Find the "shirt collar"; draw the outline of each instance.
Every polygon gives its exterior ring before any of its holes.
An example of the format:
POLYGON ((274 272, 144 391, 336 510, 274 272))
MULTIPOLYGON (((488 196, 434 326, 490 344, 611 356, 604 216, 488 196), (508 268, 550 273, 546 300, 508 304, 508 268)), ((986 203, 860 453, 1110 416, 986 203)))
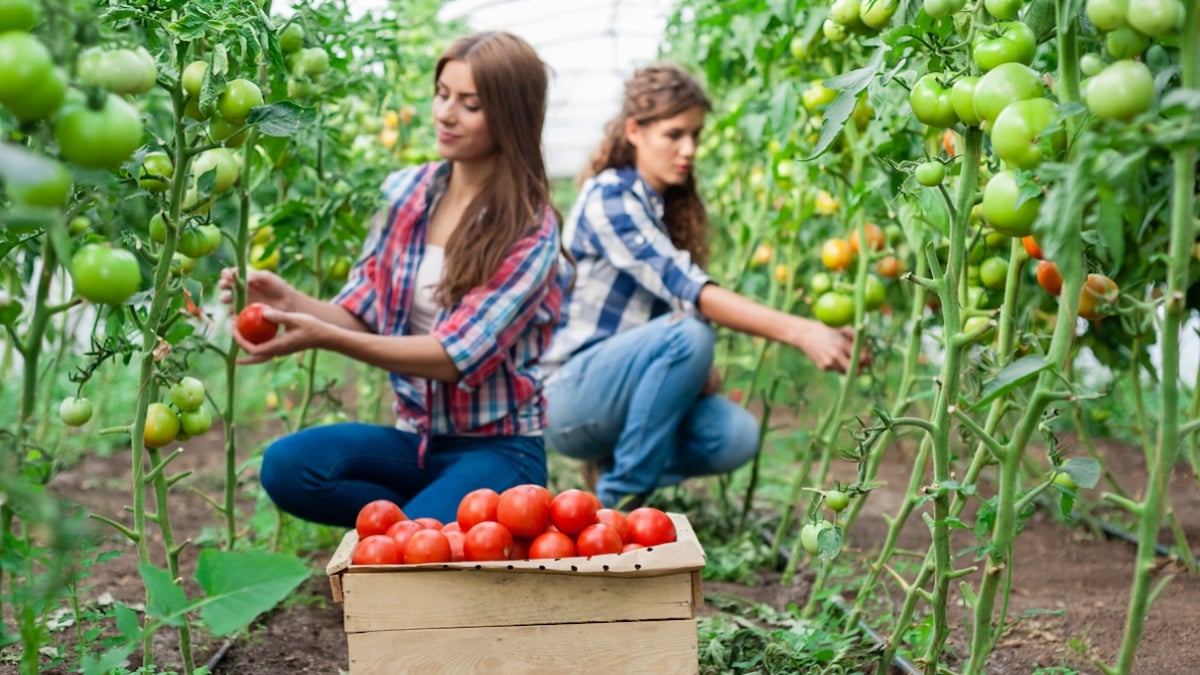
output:
POLYGON ((657 216, 661 219, 664 213, 664 199, 645 179, 635 167, 631 166, 627 166, 617 170, 619 175, 624 179, 631 181, 634 192, 645 199, 653 208, 657 216))

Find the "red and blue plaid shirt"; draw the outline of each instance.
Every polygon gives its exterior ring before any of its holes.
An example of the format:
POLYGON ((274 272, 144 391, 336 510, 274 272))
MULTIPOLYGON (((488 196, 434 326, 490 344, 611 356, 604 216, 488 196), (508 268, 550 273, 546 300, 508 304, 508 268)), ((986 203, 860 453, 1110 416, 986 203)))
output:
MULTIPOLYGON (((545 410, 539 361, 549 343, 560 312, 562 293, 556 282, 560 248, 557 218, 548 207, 534 231, 516 242, 489 282, 470 291, 453 309, 440 308, 431 333, 442 345, 462 375, 456 385, 393 374, 390 378, 396 397, 395 410, 398 418, 427 438, 432 435, 512 435, 536 433, 545 427, 545 410)), ((430 212, 448 185, 450 165, 440 161, 391 173, 382 186, 388 203, 386 215, 381 211, 345 286, 333 301, 354 314, 379 335, 406 335, 418 271, 424 252, 430 212)))

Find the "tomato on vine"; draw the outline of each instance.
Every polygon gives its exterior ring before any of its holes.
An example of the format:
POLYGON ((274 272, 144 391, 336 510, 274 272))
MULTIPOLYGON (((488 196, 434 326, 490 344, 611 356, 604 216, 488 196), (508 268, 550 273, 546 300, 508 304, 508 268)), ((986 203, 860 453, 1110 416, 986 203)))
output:
POLYGON ((993 176, 985 188, 982 203, 982 214, 985 221, 998 232, 1013 237, 1023 237, 1030 234, 1041 204, 1041 194, 1038 192, 1018 203, 1022 190, 1015 171, 1003 171, 993 176))
POLYGON ((63 423, 69 426, 80 426, 87 423, 91 418, 93 414, 93 405, 87 398, 79 397, 66 397, 61 403, 59 409, 59 416, 63 423))
POLYGON ((997 23, 982 30, 974 42, 972 56, 978 66, 985 72, 1005 63, 1017 63, 1028 65, 1032 63, 1035 54, 1037 42, 1032 29, 1022 21, 1006 21, 997 23))
MULTIPOLYGON (((1038 166, 1043 159, 1042 137, 1054 119, 1055 103, 1044 97, 1013 102, 1005 107, 995 119, 990 132, 994 152, 1002 159, 1017 168, 1032 169, 1038 166)), ((1065 132, 1060 129, 1050 135, 1050 150, 1057 153, 1065 144, 1065 132)))
POLYGON ((909 101, 915 117, 924 124, 935 127, 942 128, 950 127, 959 122, 959 118, 954 108, 951 98, 951 89, 942 84, 943 75, 939 73, 928 73, 920 78, 913 87, 909 94, 909 101))
POLYGON ((238 314, 236 321, 236 329, 246 340, 254 344, 261 344, 274 338, 278 331, 279 325, 264 318, 263 311, 267 306, 255 303, 247 306, 238 314))
POLYGON ((833 271, 843 271, 849 268, 854 258, 854 248, 846 239, 833 238, 826 241, 822 247, 821 258, 826 268, 833 271))
POLYGON ((1153 75, 1144 62, 1125 59, 1111 64, 1090 80, 1085 98, 1089 111, 1098 118, 1126 121, 1150 109, 1153 102, 1155 89, 1153 75))
POLYGON ((88 244, 81 248, 72 258, 71 271, 75 292, 91 302, 114 305, 122 304, 137 291, 141 283, 141 273, 137 258, 133 253, 122 249, 114 249, 98 244, 88 244))
POLYGON ((929 161, 918 165, 914 171, 914 175, 918 183, 927 187, 935 187, 942 184, 945 174, 945 167, 941 162, 933 161, 929 161))
POLYGON ((849 325, 854 319, 854 300, 849 296, 837 291, 828 291, 819 296, 813 306, 813 312, 815 317, 824 324, 833 327, 839 327, 849 325))
POLYGON ((145 446, 149 448, 160 448, 175 440, 181 429, 181 423, 178 414, 164 403, 155 402, 150 404, 147 408, 143 441, 145 446))

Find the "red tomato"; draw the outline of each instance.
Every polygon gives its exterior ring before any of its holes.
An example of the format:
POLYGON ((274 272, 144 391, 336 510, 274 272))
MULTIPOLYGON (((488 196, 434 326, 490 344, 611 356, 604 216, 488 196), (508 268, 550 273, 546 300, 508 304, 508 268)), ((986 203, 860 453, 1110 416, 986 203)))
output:
POLYGON ((254 344, 261 344, 274 338, 278 331, 279 325, 265 319, 262 315, 265 305, 255 303, 245 307, 237 317, 236 322, 236 330, 248 341, 254 344))
POLYGON ((429 517, 415 518, 414 520, 425 529, 437 530, 440 531, 443 526, 443 523, 435 518, 429 517))
POLYGON ((443 528, 443 533, 450 545, 451 549, 451 562, 460 562, 465 560, 464 546, 465 534, 457 529, 448 531, 443 528))
POLYGON ((412 520, 403 520, 395 523, 387 530, 386 535, 394 539, 399 546, 402 558, 400 562, 404 562, 403 557, 403 553, 408 541, 413 533, 424 528, 418 523, 412 520))
POLYGON ((392 538, 384 535, 371 535, 360 540, 356 546, 352 556, 352 563, 358 565, 379 565, 398 564, 402 562, 402 554, 400 548, 392 538))
POLYGON ((593 495, 578 489, 569 489, 560 493, 553 498, 551 505, 551 515, 553 524, 564 534, 573 535, 578 534, 586 527, 596 522, 597 501, 593 495))
POLYGON ((625 516, 620 511, 605 508, 597 511, 597 521, 610 526, 617 532, 620 537, 623 544, 630 543, 630 530, 625 516))
POLYGON ((469 532, 475 524, 487 521, 497 521, 497 505, 500 499, 500 494, 489 488, 481 488, 473 491, 464 496, 460 502, 457 512, 457 521, 462 531, 469 532))
POLYGON ((550 520, 550 503, 542 492, 531 486, 518 486, 504 491, 499 497, 498 504, 495 510, 495 520, 510 530, 514 537, 532 538, 544 532, 550 520))
POLYGON ((396 504, 388 500, 381 499, 370 502, 361 508, 356 520, 356 530, 360 540, 372 535, 381 535, 386 534, 389 528, 398 521, 406 520, 406 516, 396 504))
POLYGON ((405 547, 403 560, 409 564, 450 562, 452 555, 451 544, 445 535, 436 529, 421 529, 412 533, 405 547))
POLYGON ((459 524, 456 520, 446 524, 441 528, 442 533, 455 532, 462 532, 462 529, 459 524))
POLYGON ((553 498, 553 495, 547 487, 535 484, 523 484, 515 487, 520 488, 526 488, 531 489, 541 494, 547 503, 551 502, 553 498))
POLYGON ((673 521, 665 513, 658 509, 650 507, 641 507, 630 512, 626 517, 629 526, 632 541, 648 547, 676 541, 677 535, 673 521))
POLYGON ((545 532, 534 539, 530 545, 529 554, 529 559, 553 559, 571 557, 578 555, 575 544, 571 537, 559 532, 545 532))
POLYGON ((510 560, 529 560, 530 556, 529 552, 531 547, 532 539, 521 537, 514 537, 512 549, 510 553, 510 560))
POLYGON ((625 544, 621 552, 624 553, 639 549, 645 548, 646 547, 635 542, 630 542, 625 544))
POLYGON ((1021 238, 1025 249, 1030 257, 1039 260, 1043 260, 1044 256, 1043 251, 1031 235, 1021 238))
POLYGON ((464 553, 467 561, 486 561, 509 560, 513 547, 513 536, 504 526, 492 521, 479 523, 466 533, 464 543, 464 553))
POLYGON ((596 523, 586 527, 578 536, 576 540, 577 551, 580 556, 590 557, 595 555, 616 554, 622 551, 623 546, 620 536, 615 529, 602 523, 596 523))

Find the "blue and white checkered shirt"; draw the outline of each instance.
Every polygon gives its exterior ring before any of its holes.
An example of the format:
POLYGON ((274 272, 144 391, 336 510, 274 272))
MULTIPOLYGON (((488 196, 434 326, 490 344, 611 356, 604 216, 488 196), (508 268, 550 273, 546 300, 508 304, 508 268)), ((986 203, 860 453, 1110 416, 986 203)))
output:
MULTIPOLYGON (((663 219, 663 198, 631 167, 606 170, 585 182, 564 226, 563 239, 576 262, 574 287, 564 298, 561 317, 549 349, 541 361, 550 373, 577 353, 601 341, 671 311, 694 312, 701 289, 711 278, 693 262, 689 253, 673 246, 663 219)), ((559 275, 565 292, 571 276, 559 275)))

